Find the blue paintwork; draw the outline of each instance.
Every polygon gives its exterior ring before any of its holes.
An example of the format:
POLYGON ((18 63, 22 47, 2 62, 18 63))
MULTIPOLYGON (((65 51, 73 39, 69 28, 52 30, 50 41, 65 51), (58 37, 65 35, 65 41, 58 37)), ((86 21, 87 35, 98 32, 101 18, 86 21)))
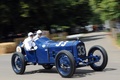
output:
MULTIPOLYGON (((25 49, 26 58, 25 58, 27 62, 31 62, 41 64, 49 64, 54 65, 55 61, 55 57, 58 52, 62 50, 66 50, 72 53, 76 62, 76 67, 78 67, 80 62, 84 63, 84 60, 87 59, 85 46, 83 42, 79 40, 71 41, 55 41, 49 39, 49 38, 42 36, 44 37, 42 37, 35 41, 36 44, 38 48, 36 51, 26 51, 25 49), (84 54, 80 55, 77 54, 79 54, 77 48, 78 45, 82 46, 81 45, 84 47, 84 54)), ((21 43, 20 45, 22 45, 21 43)))
POLYGON ((26 66, 27 65, 32 64, 37 65, 35 64, 41 65, 46 69, 50 69, 55 65, 57 69, 57 70, 62 77, 72 77, 74 73, 76 68, 85 66, 89 66, 93 69, 97 71, 99 71, 103 70, 106 66, 108 60, 106 52, 101 46, 94 46, 89 50, 88 55, 87 57, 86 55, 86 51, 85 46, 83 42, 79 40, 69 41, 56 41, 50 40, 50 39, 43 36, 34 42, 36 43, 37 47, 37 50, 31 51, 26 51, 23 46, 22 48, 22 43, 20 43, 18 47, 16 49, 17 52, 14 53, 11 59, 13 69, 15 73, 19 74, 23 74, 25 70, 26 66), (101 60, 102 59, 100 55, 93 55, 96 50, 99 50, 102 54, 103 58, 103 62, 99 65, 95 64, 97 62, 101 60))

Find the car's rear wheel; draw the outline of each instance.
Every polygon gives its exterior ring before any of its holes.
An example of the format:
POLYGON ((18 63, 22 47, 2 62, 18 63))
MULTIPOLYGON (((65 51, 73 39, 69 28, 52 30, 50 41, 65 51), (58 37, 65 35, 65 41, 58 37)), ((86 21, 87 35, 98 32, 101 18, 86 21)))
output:
POLYGON ((55 65, 59 74, 63 77, 64 77, 68 78, 73 76, 74 73, 76 68, 75 65, 75 61, 73 56, 72 53, 68 52, 70 51, 63 50, 59 52, 56 56, 55 61, 55 65))
POLYGON ((15 52, 12 56, 11 60, 11 64, 14 72, 17 74, 23 74, 25 70, 26 66, 25 62, 25 58, 23 54, 19 52, 15 52))
POLYGON ((95 71, 102 71, 106 67, 108 61, 108 56, 107 56, 107 53, 106 50, 103 47, 97 45, 97 46, 94 46, 89 50, 89 52, 88 52, 88 56, 93 56, 97 58, 90 58, 88 59, 89 62, 94 62, 94 63, 90 64, 90 66, 93 70, 95 70, 95 71), (97 62, 96 60, 98 60, 97 62), (96 62, 95 62, 96 61, 96 62))

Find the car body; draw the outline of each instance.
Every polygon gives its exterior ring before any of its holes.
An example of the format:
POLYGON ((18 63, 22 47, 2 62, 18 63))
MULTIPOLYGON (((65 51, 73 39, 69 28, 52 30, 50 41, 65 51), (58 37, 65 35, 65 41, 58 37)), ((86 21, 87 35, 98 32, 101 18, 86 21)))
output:
POLYGON ((30 64, 32 64, 37 65, 35 64, 41 65, 46 69, 50 69, 54 66, 56 66, 58 73, 63 77, 72 77, 76 69, 76 68, 85 66, 89 66, 93 69, 97 71, 101 71, 106 67, 108 59, 107 53, 104 48, 98 45, 92 47, 89 51, 87 56, 85 45, 83 42, 78 39, 79 40, 67 41, 57 41, 49 40, 51 39, 44 37, 42 37, 35 41, 35 42, 38 48, 34 51, 26 51, 22 46, 21 48, 22 43, 21 43, 17 46, 16 51, 12 56, 11 60, 11 64, 13 69, 16 74, 23 74, 27 65, 30 64), (101 54, 96 54, 96 52, 97 51, 101 54), (100 61, 100 64, 95 64, 98 63, 99 63, 100 61))

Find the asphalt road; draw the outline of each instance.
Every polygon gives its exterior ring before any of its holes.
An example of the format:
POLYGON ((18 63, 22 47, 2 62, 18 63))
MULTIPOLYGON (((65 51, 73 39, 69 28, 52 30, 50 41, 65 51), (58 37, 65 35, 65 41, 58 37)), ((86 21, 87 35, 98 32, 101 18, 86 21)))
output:
POLYGON ((46 70, 41 66, 36 65, 36 66, 31 65, 26 67, 26 69, 25 74, 21 75, 16 75, 13 71, 11 65, 11 55, 13 54, 6 54, 0 55, 0 80, 119 80, 120 78, 120 48, 118 48, 112 40, 108 33, 100 32, 95 33, 85 34, 83 38, 80 40, 83 40, 85 43, 87 51, 90 50, 88 49, 94 45, 99 45, 103 46, 106 50, 108 54, 108 58, 109 58, 108 64, 104 71, 100 72, 93 71, 89 66, 80 68, 77 68, 75 73, 73 77, 74 78, 62 78, 57 72, 55 67, 54 67, 50 70, 46 70))

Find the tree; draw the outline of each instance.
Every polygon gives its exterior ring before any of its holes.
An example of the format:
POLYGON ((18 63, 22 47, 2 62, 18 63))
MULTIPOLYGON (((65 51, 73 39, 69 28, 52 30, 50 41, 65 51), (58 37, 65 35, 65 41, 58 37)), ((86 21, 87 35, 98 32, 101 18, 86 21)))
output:
POLYGON ((0 11, 1 9, 0 16, 0 23, 1 29, 0 30, 2 31, 0 31, 2 35, 3 36, 9 34, 10 32, 14 32, 14 28, 16 28, 13 26, 18 26, 16 25, 20 23, 18 23, 19 19, 19 5, 18 4, 19 0, 12 0, 14 1, 7 0, 3 1, 5 0, 1 0, 0 3, 0 11))
POLYGON ((11 32, 18 33, 22 32, 33 31, 38 28, 43 29, 51 30, 50 29, 51 25, 70 26, 74 24, 83 26, 87 24, 87 23, 90 19, 92 14, 91 13, 90 7, 88 1, 89 0, 0 0, 0 11, 1 9, 0 16, 0 22, 1 30, 0 28, 1 35, 6 34, 6 35, 10 33, 11 32), (7 32, 5 31, 6 29, 8 30, 7 32))
POLYGON ((93 11, 98 14, 99 14, 101 19, 104 20, 109 20, 107 19, 113 20, 111 19, 116 19, 120 18, 120 0, 89 0, 91 6, 93 11))

